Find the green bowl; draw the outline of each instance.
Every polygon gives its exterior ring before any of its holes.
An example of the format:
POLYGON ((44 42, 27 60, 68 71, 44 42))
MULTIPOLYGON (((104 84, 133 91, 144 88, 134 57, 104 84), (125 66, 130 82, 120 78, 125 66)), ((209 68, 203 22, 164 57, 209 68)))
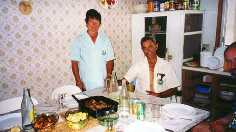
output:
POLYGON ((99 124, 106 127, 112 126, 116 124, 119 118, 119 115, 116 113, 111 113, 113 114, 109 114, 101 117, 98 117, 99 124))

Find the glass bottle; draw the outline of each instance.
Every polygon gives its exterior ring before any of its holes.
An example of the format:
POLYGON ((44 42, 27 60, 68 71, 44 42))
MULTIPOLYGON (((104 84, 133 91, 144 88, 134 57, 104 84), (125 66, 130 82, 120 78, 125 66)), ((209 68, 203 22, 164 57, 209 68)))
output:
POLYGON ((122 87, 119 97, 119 107, 120 115, 121 117, 125 117, 129 115, 129 96, 126 85, 126 81, 124 80, 122 80, 122 87))
POLYGON ((31 98, 30 94, 30 90, 29 89, 25 89, 25 87, 23 93, 23 98, 21 104, 21 108, 22 124, 22 128, 25 130, 29 130, 33 128, 34 118, 35 118, 34 105, 31 98))
POLYGON ((184 0, 183 3, 183 8, 184 10, 188 10, 189 8, 189 0, 184 0))
POLYGON ((112 91, 115 90, 115 92, 118 88, 118 85, 116 72, 113 72, 112 77, 112 82, 111 80, 112 86, 112 91))
POLYGON ((174 11, 175 9, 175 7, 174 0, 170 0, 169 3, 169 9, 170 11, 174 11))

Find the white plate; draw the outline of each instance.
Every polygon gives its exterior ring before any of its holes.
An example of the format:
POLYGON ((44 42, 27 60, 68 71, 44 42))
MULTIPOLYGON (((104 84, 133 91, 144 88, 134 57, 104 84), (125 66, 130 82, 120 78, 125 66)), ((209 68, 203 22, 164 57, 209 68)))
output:
POLYGON ((196 111, 193 107, 187 105, 175 103, 170 103, 172 104, 168 104, 162 107, 162 112, 167 112, 169 117, 175 118, 179 117, 180 118, 184 118, 189 116, 190 118, 193 115, 195 115, 196 111))
POLYGON ((213 69, 212 70, 221 68, 221 64, 219 63, 221 63, 219 58, 214 56, 212 56, 208 58, 207 66, 209 69, 213 69))
MULTIPOLYGON (((0 104, 0 109, 1 107, 0 111, 0 114, 2 114, 13 111, 21 109, 21 107, 22 97, 14 97, 16 98, 12 98, 5 100, 1 101, 0 104)), ((38 101, 34 98, 32 97, 33 104, 36 105, 38 104, 38 101)))
MULTIPOLYGON (((77 101, 75 101, 75 99, 71 96, 66 96, 64 100, 63 99, 63 103, 66 107, 71 108, 77 107, 78 105, 77 101)), ((84 95, 80 94, 82 95, 74 95, 80 100, 81 99, 88 98, 88 96, 84 95)))
POLYGON ((220 47, 216 49, 214 53, 214 56, 219 58, 220 62, 220 66, 223 67, 224 63, 224 52, 226 48, 227 47, 220 47))
POLYGON ((21 113, 11 113, 13 114, 9 114, 2 116, 0 116, 0 130, 10 129, 11 128, 17 126, 21 126, 21 113))

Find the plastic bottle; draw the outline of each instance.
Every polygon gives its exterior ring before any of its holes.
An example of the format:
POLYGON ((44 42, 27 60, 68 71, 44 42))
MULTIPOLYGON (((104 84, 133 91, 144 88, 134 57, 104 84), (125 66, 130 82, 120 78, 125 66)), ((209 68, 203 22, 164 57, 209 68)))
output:
POLYGON ((22 123, 22 128, 25 130, 29 130, 33 128, 34 119, 35 119, 34 105, 31 98, 30 94, 30 90, 28 89, 24 89, 23 93, 23 97, 21 105, 21 109, 22 123))

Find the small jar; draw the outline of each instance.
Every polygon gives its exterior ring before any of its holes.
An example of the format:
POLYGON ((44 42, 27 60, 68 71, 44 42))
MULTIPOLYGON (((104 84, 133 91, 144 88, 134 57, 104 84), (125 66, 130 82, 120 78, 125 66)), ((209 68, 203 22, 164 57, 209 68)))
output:
POLYGON ((169 1, 165 1, 164 5, 165 11, 168 11, 170 9, 169 5, 169 1))
POLYGON ((175 5, 174 0, 170 0, 169 3, 169 10, 173 11, 174 9, 175 11, 175 5))
POLYGON ((154 5, 153 0, 148 0, 147 3, 147 12, 153 12, 154 10, 154 5))
POLYGON ((184 0, 183 4, 183 8, 184 10, 188 10, 189 8, 189 0, 184 0))
POLYGON ((158 0, 154 0, 154 10, 155 12, 159 12, 160 10, 160 2, 158 0))

